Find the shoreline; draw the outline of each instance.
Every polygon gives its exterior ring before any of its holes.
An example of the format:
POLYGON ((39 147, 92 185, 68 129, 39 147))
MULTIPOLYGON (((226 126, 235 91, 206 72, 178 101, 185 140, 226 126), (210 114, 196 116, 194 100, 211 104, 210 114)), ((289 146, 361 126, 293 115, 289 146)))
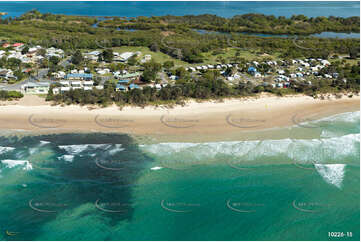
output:
POLYGON ((211 141, 249 139, 258 138, 260 132, 273 134, 272 130, 285 128, 325 117, 347 112, 360 111, 360 97, 355 95, 351 98, 345 97, 338 99, 321 100, 302 95, 279 97, 267 95, 262 95, 258 98, 228 99, 221 102, 210 101, 198 103, 190 100, 185 106, 177 106, 170 108, 148 106, 144 108, 127 106, 122 109, 114 105, 109 107, 92 109, 76 105, 64 106, 52 106, 42 101, 36 96, 26 96, 23 101, 8 103, 0 107, 0 129, 17 131, 22 130, 34 134, 76 133, 89 132, 122 133, 134 136, 143 136, 151 139, 183 142, 190 141, 211 141))

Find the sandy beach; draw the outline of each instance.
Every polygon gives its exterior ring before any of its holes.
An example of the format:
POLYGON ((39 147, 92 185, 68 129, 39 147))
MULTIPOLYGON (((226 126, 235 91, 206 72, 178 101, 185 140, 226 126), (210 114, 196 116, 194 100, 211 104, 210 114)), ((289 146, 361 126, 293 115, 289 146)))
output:
POLYGON ((74 105, 66 106, 52 106, 43 99, 36 96, 26 96, 19 101, 7 102, 2 102, 0 108, 0 130, 24 130, 42 134, 68 132, 108 132, 125 133, 133 135, 152 136, 163 137, 161 136, 174 137, 170 140, 187 140, 190 136, 193 140, 200 136, 207 140, 217 140, 234 135, 238 135, 258 130, 264 130, 297 125, 306 121, 310 121, 340 113, 360 110, 360 96, 346 97, 339 99, 332 98, 324 100, 316 99, 302 95, 286 97, 264 96, 258 98, 238 99, 229 99, 222 102, 206 102, 198 103, 194 101, 189 101, 185 107, 177 106, 173 108, 155 107, 148 106, 144 108, 136 107, 125 107, 121 110, 116 105, 105 108, 91 108, 74 105))

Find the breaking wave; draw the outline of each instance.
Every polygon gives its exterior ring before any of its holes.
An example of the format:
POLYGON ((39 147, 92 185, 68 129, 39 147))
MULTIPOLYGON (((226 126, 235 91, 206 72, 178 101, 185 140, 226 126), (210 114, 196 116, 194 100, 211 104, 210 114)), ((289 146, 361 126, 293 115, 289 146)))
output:
POLYGON ((32 168, 32 167, 31 163, 27 160, 2 160, 1 163, 6 165, 7 168, 13 168, 17 166, 23 166, 23 170, 31 170, 32 168))
POLYGON ((10 147, 6 147, 0 146, 0 154, 2 154, 13 150, 16 148, 10 147))
POLYGON ((325 164, 327 165, 321 164, 315 164, 315 167, 317 171, 323 178, 326 182, 339 188, 341 188, 345 172, 345 164, 325 164))
POLYGON ((199 143, 165 143, 146 145, 141 145, 140 149, 154 157, 162 158, 177 155, 181 155, 184 157, 190 157, 195 160, 202 160, 213 159, 220 155, 227 155, 236 157, 251 161, 257 159, 282 155, 298 162, 303 162, 316 161, 316 163, 339 163, 340 160, 348 160, 349 157, 359 153, 360 134, 350 134, 339 137, 315 139, 290 139, 274 140, 252 141, 219 142, 199 143))

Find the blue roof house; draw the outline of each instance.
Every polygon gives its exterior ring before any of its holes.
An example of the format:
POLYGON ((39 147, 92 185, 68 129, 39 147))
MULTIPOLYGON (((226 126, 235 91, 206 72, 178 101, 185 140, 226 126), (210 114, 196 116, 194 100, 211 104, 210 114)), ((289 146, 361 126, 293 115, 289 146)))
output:
POLYGON ((251 66, 252 67, 249 67, 247 71, 248 73, 253 75, 253 74, 257 72, 257 69, 255 67, 251 66))
POLYGON ((128 80, 126 80, 122 79, 124 80, 120 80, 116 83, 121 84, 126 84, 130 81, 128 80))
POLYGON ((129 90, 136 89, 138 89, 141 88, 137 85, 133 83, 129 85, 129 90))
POLYGON ((115 90, 118 91, 125 91, 126 89, 126 87, 125 86, 120 84, 116 84, 116 86, 115 90))

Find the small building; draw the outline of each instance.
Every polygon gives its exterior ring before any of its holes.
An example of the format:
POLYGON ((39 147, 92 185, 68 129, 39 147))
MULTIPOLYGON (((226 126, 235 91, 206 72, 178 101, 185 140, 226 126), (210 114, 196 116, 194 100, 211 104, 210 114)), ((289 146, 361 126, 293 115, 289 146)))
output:
POLYGON ((46 82, 40 82, 34 83, 36 82, 29 82, 21 86, 21 91, 22 93, 31 94, 47 94, 49 90, 50 86, 50 84, 46 82))
POLYGON ((129 90, 136 89, 140 89, 140 87, 136 84, 133 83, 129 85, 129 90))
POLYGON ((71 87, 60 87, 60 92, 62 93, 66 91, 70 91, 71 87))
POLYGON ((61 86, 66 87, 70 87, 70 82, 65 80, 63 80, 59 82, 61 86))
POLYGON ((92 74, 86 73, 73 73, 71 74, 67 74, 65 77, 66 79, 71 80, 92 80, 93 76, 92 74))
POLYGON ((327 66, 330 65, 330 62, 326 60, 322 60, 320 61, 323 66, 327 66))
POLYGON ((254 67, 252 66, 248 68, 247 72, 252 75, 254 75, 257 71, 258 70, 254 67))
POLYGON ((72 81, 71 83, 71 87, 72 85, 73 89, 77 89, 75 88, 79 87, 81 88, 82 87, 82 83, 79 81, 72 81))
POLYGON ((254 75, 254 77, 258 78, 262 76, 259 72, 255 72, 254 75))
POLYGON ((128 84, 129 80, 121 79, 123 80, 120 80, 116 83, 119 84, 128 84))
POLYGON ((126 87, 125 86, 120 84, 116 84, 115 90, 118 91, 125 91, 126 89, 126 87))

